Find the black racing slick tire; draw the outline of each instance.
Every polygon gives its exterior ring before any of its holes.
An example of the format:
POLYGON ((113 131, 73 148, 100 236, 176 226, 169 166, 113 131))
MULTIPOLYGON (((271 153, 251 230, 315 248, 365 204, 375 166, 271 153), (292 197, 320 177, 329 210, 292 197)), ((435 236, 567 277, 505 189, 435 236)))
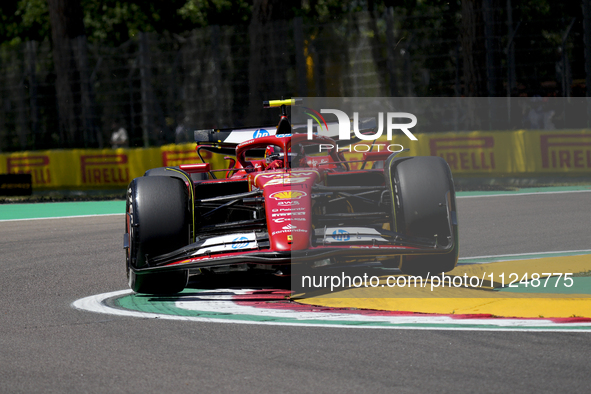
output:
POLYGON ((136 272, 133 268, 142 268, 148 265, 150 258, 174 251, 190 243, 190 221, 189 198, 186 184, 179 179, 161 176, 135 178, 130 184, 127 191, 126 214, 126 232, 128 241, 126 257, 126 266, 129 285, 132 290, 137 293, 160 294, 170 294, 182 291, 188 282, 188 270, 184 270, 168 272, 136 272))
POLYGON ((457 264, 459 248, 455 193, 451 171, 445 160, 439 157, 431 156, 421 157, 397 158, 391 157, 386 163, 387 181, 392 192, 393 202, 394 225, 395 231, 409 236, 433 239, 437 237, 438 245, 446 246, 452 237, 454 241, 453 247, 450 252, 443 254, 429 255, 401 256, 399 268, 405 274, 423 276, 439 274, 453 270, 457 264))

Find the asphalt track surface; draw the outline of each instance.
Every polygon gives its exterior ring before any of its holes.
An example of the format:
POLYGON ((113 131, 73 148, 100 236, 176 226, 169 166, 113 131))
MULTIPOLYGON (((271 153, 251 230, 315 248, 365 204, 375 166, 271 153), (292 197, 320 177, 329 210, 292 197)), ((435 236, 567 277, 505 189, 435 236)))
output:
MULTIPOLYGON (((377 330, 250 325, 190 322, 110 316, 72 309, 71 303, 82 297, 126 288, 122 248, 123 216, 0 222, 0 282, 2 290, 0 302, 0 393, 9 393, 198 392, 400 392, 588 392, 591 381, 591 334, 552 332, 495 332, 416 330, 377 330)), ((462 257, 502 254, 587 249, 591 244, 591 192, 576 193, 469 198, 458 200, 462 257)))

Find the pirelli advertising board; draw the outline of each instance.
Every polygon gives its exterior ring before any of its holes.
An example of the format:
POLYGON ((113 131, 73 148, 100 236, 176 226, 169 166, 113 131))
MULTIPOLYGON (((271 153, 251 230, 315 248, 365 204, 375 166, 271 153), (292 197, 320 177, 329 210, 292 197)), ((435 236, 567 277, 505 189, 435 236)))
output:
POLYGON ((527 176, 562 175, 591 175, 591 130, 537 131, 527 131, 522 130, 509 132, 474 132, 462 134, 445 133, 445 135, 427 136, 428 148, 421 144, 419 155, 440 156, 447 161, 454 174, 460 176, 464 175, 527 176))
POLYGON ((396 152, 401 156, 439 156, 446 160, 455 177, 469 176, 496 177, 587 176, 591 175, 591 98, 553 98, 531 97, 499 98, 358 98, 315 98, 303 98, 301 104, 292 106, 292 117, 297 124, 305 124, 305 131, 309 136, 314 133, 338 140, 338 148, 361 160, 363 152, 378 150, 396 152))
MULTIPOLYGON (((182 145, 168 145, 157 148, 138 149, 66 150, 31 151, 6 154, 0 154, 0 174, 31 174, 34 189, 76 188, 87 189, 114 189, 126 187, 132 179, 143 175, 145 171, 151 168, 163 166, 176 166, 180 164, 201 162, 195 150, 195 144, 184 144, 182 145)), ((202 151, 203 158, 221 169, 224 165, 224 160, 222 156, 202 151)))
MULTIPOLYGON (((410 150, 400 155, 439 156, 446 160, 455 176, 513 176, 518 177, 559 176, 591 176, 591 130, 564 130, 544 131, 520 130, 516 131, 497 131, 457 133, 439 133, 417 134, 417 141, 404 141, 402 136, 389 141, 377 139, 372 149, 392 149, 391 145, 398 144, 410 150)), ((178 145, 168 145, 157 148, 140 149, 66 150, 32 151, 4 154, 0 154, 0 174, 31 174, 34 189, 47 188, 123 188, 134 178, 142 175, 150 168, 200 162, 193 143, 178 145)), ((228 162, 220 155, 202 151, 202 157, 216 169, 226 168, 228 162)), ((341 147, 347 156, 360 156, 367 148, 362 144, 341 147)))
MULTIPOLYGON (((538 131, 526 130, 517 131, 501 131, 457 133, 417 134, 417 141, 406 141, 400 136, 389 142, 384 139, 377 139, 372 149, 392 149, 407 148, 409 152, 401 152, 400 156, 439 156, 446 160, 455 176, 510 176, 519 177, 566 176, 591 176, 591 130, 538 131)), ((359 159, 366 147, 360 143, 350 148, 359 159)))

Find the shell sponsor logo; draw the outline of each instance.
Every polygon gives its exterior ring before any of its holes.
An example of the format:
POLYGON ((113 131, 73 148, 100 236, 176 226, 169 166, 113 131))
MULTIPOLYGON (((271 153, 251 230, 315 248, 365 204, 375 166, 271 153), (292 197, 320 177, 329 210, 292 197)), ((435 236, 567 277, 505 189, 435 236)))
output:
POLYGON ((282 191, 279 191, 271 194, 269 197, 276 200, 297 200, 307 195, 307 193, 302 191, 290 190, 286 190, 282 191))

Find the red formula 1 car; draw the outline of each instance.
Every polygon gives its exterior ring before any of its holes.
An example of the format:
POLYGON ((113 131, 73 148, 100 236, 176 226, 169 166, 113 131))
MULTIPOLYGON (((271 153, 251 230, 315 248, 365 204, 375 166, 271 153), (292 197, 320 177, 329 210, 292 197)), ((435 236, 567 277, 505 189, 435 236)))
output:
POLYGON ((134 179, 128 187, 124 244, 129 285, 135 292, 157 294, 180 292, 186 285, 190 271, 264 270, 281 275, 290 274, 292 267, 367 262, 380 262, 384 267, 399 268, 404 274, 423 275, 446 272, 454 268, 458 257, 458 232, 454 186, 447 162, 438 157, 396 157, 396 153, 370 151, 363 154, 363 160, 347 161, 338 148, 338 142, 325 136, 301 134, 290 124, 284 106, 289 100, 265 103, 283 108, 279 126, 265 129, 209 130, 195 132, 198 154, 203 150, 232 154, 228 170, 212 170, 207 162, 148 170, 143 177, 134 179))

